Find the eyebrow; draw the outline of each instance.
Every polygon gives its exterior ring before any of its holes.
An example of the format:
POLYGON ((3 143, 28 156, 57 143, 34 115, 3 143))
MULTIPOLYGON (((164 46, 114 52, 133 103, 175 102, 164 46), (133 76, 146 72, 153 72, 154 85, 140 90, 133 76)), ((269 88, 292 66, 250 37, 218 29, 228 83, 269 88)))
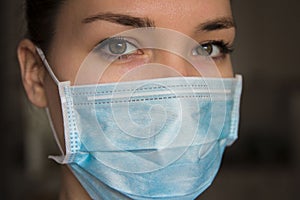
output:
MULTIPOLYGON (((95 15, 90 16, 82 20, 82 24, 87 24, 102 20, 122 25, 126 26, 130 26, 136 28, 151 27, 155 27, 155 25, 154 21, 146 17, 143 18, 131 16, 129 15, 112 13, 108 12, 109 13, 99 13, 95 15)), ((225 29, 233 28, 237 27, 233 19, 229 17, 222 17, 224 18, 219 18, 211 20, 208 21, 203 23, 196 27, 196 32, 203 31, 213 31, 225 29)))
POLYGON ((203 23, 196 27, 197 32, 200 31, 213 31, 225 29, 236 28, 236 25, 233 19, 229 17, 228 18, 224 17, 225 18, 219 18, 208 21, 203 23))
POLYGON ((98 13, 100 14, 93 15, 82 20, 82 23, 87 24, 92 23, 99 20, 102 20, 118 24, 126 26, 131 26, 135 28, 151 27, 155 27, 155 22, 146 17, 145 18, 135 17, 128 15, 121 14, 107 13, 98 13))

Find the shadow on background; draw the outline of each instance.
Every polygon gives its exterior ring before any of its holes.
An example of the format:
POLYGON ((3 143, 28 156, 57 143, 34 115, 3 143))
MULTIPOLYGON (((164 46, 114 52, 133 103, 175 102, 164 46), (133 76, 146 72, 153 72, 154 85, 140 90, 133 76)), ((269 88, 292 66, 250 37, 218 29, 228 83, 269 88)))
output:
MULTIPOLYGON (((213 200, 254 200, 279 200, 283 199, 296 200, 300 198, 298 191, 300 174, 300 93, 299 38, 300 13, 298 12, 299 4, 296 0, 283 1, 275 0, 254 0, 250 1, 234 1, 234 12, 238 28, 238 34, 236 42, 236 51, 233 56, 234 65, 237 72, 243 74, 244 80, 244 87, 240 131, 240 139, 230 148, 226 152, 221 170, 212 186, 198 199, 213 200)), ((47 159, 47 155, 58 153, 44 113, 29 105, 25 97, 21 84, 15 51, 17 43, 22 36, 25 25, 19 0, 7 0, 0 3, 0 15, 4 25, 1 31, 0 44, 2 70, 0 77, 1 97, 0 101, 1 113, 1 170, 3 174, 0 188, 0 199, 7 200, 26 199, 57 199, 57 192, 59 188, 59 167, 52 161, 47 159)))

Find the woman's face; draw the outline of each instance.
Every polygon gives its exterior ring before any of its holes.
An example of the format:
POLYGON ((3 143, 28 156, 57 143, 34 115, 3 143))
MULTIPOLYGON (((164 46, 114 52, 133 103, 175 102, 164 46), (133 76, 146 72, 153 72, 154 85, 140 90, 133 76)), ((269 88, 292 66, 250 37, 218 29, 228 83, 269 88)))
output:
MULTIPOLYGON (((59 11, 57 18, 55 34, 48 53, 46 56, 53 71, 60 81, 64 81, 68 80, 74 83, 79 69, 82 63, 89 53, 98 45, 102 54, 118 57, 105 72, 101 78, 100 82, 116 82, 125 74, 133 68, 145 64, 153 62, 168 66, 173 69, 179 74, 185 76, 200 76, 193 68, 188 66, 183 59, 166 51, 157 51, 154 55, 153 51, 145 49, 139 50, 133 44, 135 43, 125 39, 105 40, 119 33, 136 28, 151 27, 156 27, 170 29, 184 34, 203 46, 215 63, 222 77, 229 77, 233 76, 231 62, 229 53, 235 36, 235 30, 229 0, 140 0, 91 0, 87 1, 79 0, 70 0, 65 2, 59 11), (130 53, 125 53, 124 48, 131 49, 130 53)), ((57 87, 46 71, 44 71, 45 76, 42 84, 45 96, 32 97, 28 94, 35 104, 41 107, 49 107, 55 127, 58 133, 61 144, 63 144, 63 129, 58 92, 57 87), (46 103, 38 102, 42 101, 46 103)))
POLYGON ((166 0, 162 1, 158 0, 101 0, 103 1, 95 0, 86 1, 78 0, 67 1, 60 11, 57 21, 57 28, 48 58, 55 73, 61 81, 66 80, 74 82, 80 67, 83 61, 92 50, 98 45, 98 54, 102 54, 104 59, 110 61, 111 57, 116 58, 115 54, 120 53, 117 60, 107 69, 101 78, 100 82, 115 82, 135 67, 149 63, 159 63, 170 67, 183 76, 194 76, 198 74, 181 59, 174 55, 165 51, 158 51, 154 53, 150 50, 145 49, 139 50, 132 38, 127 38, 108 40, 99 45, 102 41, 119 33, 132 29, 153 26, 181 32, 205 47, 215 62, 222 77, 228 77, 232 76, 232 70, 229 53, 230 47, 233 42, 235 33, 229 0, 166 0), (131 49, 131 51, 122 51, 124 48, 131 49))

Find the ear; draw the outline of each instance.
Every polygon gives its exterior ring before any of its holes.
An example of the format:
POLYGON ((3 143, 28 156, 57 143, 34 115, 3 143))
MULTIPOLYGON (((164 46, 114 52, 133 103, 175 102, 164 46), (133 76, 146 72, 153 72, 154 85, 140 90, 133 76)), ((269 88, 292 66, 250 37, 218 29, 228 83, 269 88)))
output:
POLYGON ((17 51, 19 63, 21 71, 22 81, 26 92, 29 99, 35 106, 43 108, 47 106, 47 102, 46 97, 44 81, 45 77, 45 69, 41 60, 38 54, 37 54, 35 45, 28 39, 24 39, 19 43, 17 51))

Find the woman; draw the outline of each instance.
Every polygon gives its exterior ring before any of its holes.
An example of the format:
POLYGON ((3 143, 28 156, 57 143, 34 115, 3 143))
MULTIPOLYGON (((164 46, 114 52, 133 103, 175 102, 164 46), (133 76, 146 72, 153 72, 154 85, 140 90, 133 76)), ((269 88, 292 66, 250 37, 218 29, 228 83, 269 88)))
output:
POLYGON ((236 140, 240 86, 240 79, 234 79, 229 55, 236 34, 229 0, 168 0, 164 1, 154 0, 135 1, 129 0, 119 1, 115 0, 91 1, 71 0, 54 1, 26 0, 26 9, 28 28, 28 37, 20 42, 18 49, 18 56, 22 74, 23 83, 29 100, 37 107, 49 109, 49 116, 58 145, 64 156, 52 158, 62 165, 63 186, 60 195, 61 199, 194 199, 208 187, 218 170, 224 147, 236 140), (148 84, 147 92, 142 94, 148 84), (200 87, 194 85, 206 85, 200 87))

